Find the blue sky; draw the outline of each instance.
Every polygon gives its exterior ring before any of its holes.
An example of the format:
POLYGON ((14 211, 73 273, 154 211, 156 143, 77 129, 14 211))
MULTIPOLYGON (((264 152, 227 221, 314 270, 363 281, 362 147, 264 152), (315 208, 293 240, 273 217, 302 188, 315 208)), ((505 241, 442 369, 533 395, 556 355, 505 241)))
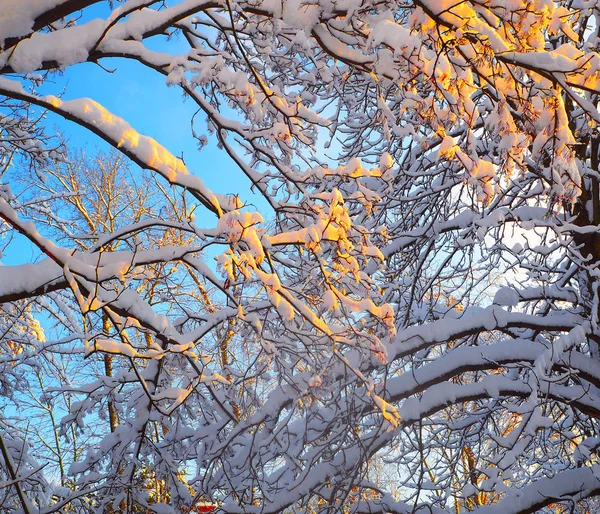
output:
MULTIPOLYGON (((190 122, 198 107, 189 99, 185 99, 180 88, 167 86, 165 77, 135 61, 116 58, 103 60, 100 64, 112 73, 93 63, 83 63, 67 68, 63 73, 51 75, 47 81, 39 90, 40 94, 62 95, 64 100, 87 97, 97 101, 110 111, 126 120, 139 132, 155 139, 177 156, 182 156, 190 172, 202 178, 206 185, 214 191, 222 194, 239 193, 242 200, 265 210, 266 203, 250 192, 248 180, 225 152, 217 148, 214 136, 207 133, 204 114, 200 112, 196 118, 195 129, 198 134, 206 134, 209 142, 201 151, 192 135, 190 122)), ((55 127, 68 142, 71 149, 85 149, 88 154, 109 150, 109 145, 85 129, 49 112, 46 124, 51 132, 55 127)), ((19 264, 32 261, 36 253, 21 237, 17 237, 2 258, 3 265, 19 264)), ((163 37, 156 37, 146 43, 153 49, 174 53, 187 53, 187 45, 175 36, 167 43, 163 37)), ((103 2, 85 11, 85 18, 78 23, 98 17, 106 18, 110 12, 107 3, 103 2)), ((209 226, 215 223, 212 216, 205 223, 209 226)), ((203 220, 198 219, 199 225, 204 225, 203 220)))
MULTIPOLYGON (((122 59, 109 59, 101 63, 115 72, 109 73, 96 64, 84 63, 68 69, 54 87, 44 87, 45 92, 51 89, 55 92, 62 90, 58 86, 64 84, 66 88, 63 100, 86 97, 98 102, 113 113, 125 119, 139 132, 154 138, 177 156, 183 156, 190 172, 200 176, 211 189, 224 194, 238 192, 241 186, 246 187, 245 178, 224 152, 218 149, 209 134, 209 144, 200 151, 191 133, 190 120, 197 109, 191 101, 184 99, 179 87, 168 87, 163 76, 137 63, 122 59)), ((68 138, 71 147, 85 147, 92 151, 96 148, 106 150, 107 145, 86 130, 55 115, 49 115, 49 122, 56 125, 62 134, 68 138)), ((196 128, 200 134, 204 126, 204 115, 198 114, 196 128)))
MULTIPOLYGON (((139 132, 155 139, 177 156, 183 156, 190 172, 201 177, 207 186, 222 194, 233 193, 248 187, 246 180, 240 171, 224 152, 218 149, 213 138, 207 135, 210 143, 199 152, 197 143, 191 135, 190 121, 197 108, 189 99, 185 101, 180 87, 167 87, 165 77, 133 60, 113 58, 101 61, 101 65, 114 72, 110 73, 93 63, 84 63, 69 67, 62 77, 56 77, 55 87, 46 88, 51 95, 61 91, 61 86, 66 86, 64 100, 87 97, 98 102, 113 113, 125 119, 139 132)), ((55 116, 50 116, 53 121, 64 135, 69 137, 73 146, 107 150, 108 146, 87 131, 55 116)), ((168 41, 161 35, 144 42, 150 49, 174 54, 188 53, 189 45, 176 34, 168 41)), ((112 13, 108 2, 101 2, 86 9, 79 24, 95 18, 106 18, 112 13)), ((196 121, 196 129, 199 134, 204 130, 204 115, 198 114, 196 121)))

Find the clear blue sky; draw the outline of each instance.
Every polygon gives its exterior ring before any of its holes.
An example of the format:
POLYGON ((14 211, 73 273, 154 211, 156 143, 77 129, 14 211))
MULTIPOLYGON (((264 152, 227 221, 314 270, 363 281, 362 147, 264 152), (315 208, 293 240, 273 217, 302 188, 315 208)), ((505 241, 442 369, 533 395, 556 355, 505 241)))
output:
MULTIPOLYGON (((248 180, 225 152, 217 148, 215 138, 206 132, 204 113, 197 114, 195 126, 197 133, 207 135, 209 143, 200 152, 197 142, 192 136, 190 125, 191 119, 198 107, 189 99, 184 99, 180 87, 167 87, 165 77, 135 61, 123 59, 105 59, 101 65, 115 72, 109 73, 96 64, 84 63, 67 68, 64 73, 51 75, 49 79, 39 90, 40 94, 60 95, 64 91, 63 99, 90 98, 98 102, 114 114, 124 118, 139 132, 155 139, 177 156, 182 155, 190 172, 201 177, 205 184, 215 192, 223 194, 240 193, 241 201, 250 202, 267 217, 271 216, 263 200, 250 192, 248 180)), ((106 151, 110 146, 85 129, 56 115, 48 113, 47 125, 51 131, 55 127, 69 143, 71 149, 85 148, 88 154, 92 154, 97 150, 106 151)), ((18 236, 2 258, 2 264, 9 265, 30 262, 36 252, 18 236)), ((187 53, 187 44, 175 36, 167 44, 161 36, 145 43, 157 51, 174 53, 187 53)), ((101 17, 106 18, 110 13, 108 3, 104 2, 86 10, 85 20, 101 17)), ((215 219, 211 216, 205 225, 212 225, 215 219)), ((203 220, 199 219, 199 224, 204 225, 203 220)))
MULTIPOLYGON (((200 176, 211 189, 224 194, 237 192, 249 186, 239 170, 224 152, 216 148, 214 139, 207 134, 210 143, 199 152, 197 143, 191 134, 190 121, 197 108, 190 99, 184 100, 180 87, 167 87, 164 77, 136 62, 123 59, 109 59, 101 63, 115 72, 109 73, 96 64, 84 63, 68 68, 63 77, 58 77, 55 85, 44 86, 44 92, 56 94, 61 91, 59 84, 66 86, 64 100, 87 97, 97 101, 110 111, 126 120, 139 132, 154 138, 177 156, 183 156, 190 172, 200 176)), ((85 129, 51 114, 48 122, 55 124, 64 136, 68 137, 72 147, 86 147, 90 150, 109 148, 100 140, 85 129)), ((199 114, 196 119, 196 130, 203 134, 205 115, 199 114)))
MULTIPOLYGON (((219 150, 213 137, 206 133, 210 143, 199 152, 197 143, 191 135, 190 122, 198 107, 190 100, 185 100, 179 87, 167 87, 165 77, 133 60, 121 59, 105 59, 100 64, 115 73, 109 73, 96 64, 84 63, 69 67, 62 76, 54 76, 55 84, 46 84, 42 92, 56 95, 65 87, 64 100, 87 97, 97 101, 110 111, 126 120, 139 132, 155 139, 177 156, 182 155, 190 172, 201 177, 208 187, 222 194, 235 193, 248 190, 249 185, 242 173, 223 151, 219 150)), ((85 147, 92 151, 96 148, 106 150, 109 146, 88 131, 50 114, 49 119, 70 141, 72 147, 85 147)), ((143 42, 152 49, 173 54, 186 54, 190 47, 179 35, 175 35, 168 42, 162 35, 143 42)), ((101 2, 86 9, 80 24, 95 18, 106 18, 112 13, 108 2, 101 2)), ((198 134, 205 133, 205 117, 201 112, 196 118, 196 130, 198 134)))

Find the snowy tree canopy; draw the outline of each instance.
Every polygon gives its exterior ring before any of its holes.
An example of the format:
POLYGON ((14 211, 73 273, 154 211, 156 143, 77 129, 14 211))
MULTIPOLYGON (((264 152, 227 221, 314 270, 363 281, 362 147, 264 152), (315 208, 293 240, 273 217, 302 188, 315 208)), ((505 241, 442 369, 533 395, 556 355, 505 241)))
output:
POLYGON ((0 244, 10 253, 13 238, 29 241, 41 258, 0 268, 0 511, 31 513, 72 512, 191 512, 209 504, 224 513, 331 512, 412 514, 597 512, 600 487, 600 293, 599 40, 600 4, 594 0, 390 0, 0 0, 0 244), (53 84, 55 74, 88 61, 108 68, 115 58, 131 60, 155 71, 169 85, 180 88, 199 111, 191 126, 200 147, 213 138, 247 178, 231 191, 211 191, 201 180, 203 169, 192 169, 157 141, 90 98, 74 98, 53 84), (47 112, 85 128, 114 148, 114 153, 93 159, 74 153, 48 131, 47 112), (250 195, 259 194, 266 207, 257 213, 250 195), (97 19, 98 6, 111 15, 97 19))

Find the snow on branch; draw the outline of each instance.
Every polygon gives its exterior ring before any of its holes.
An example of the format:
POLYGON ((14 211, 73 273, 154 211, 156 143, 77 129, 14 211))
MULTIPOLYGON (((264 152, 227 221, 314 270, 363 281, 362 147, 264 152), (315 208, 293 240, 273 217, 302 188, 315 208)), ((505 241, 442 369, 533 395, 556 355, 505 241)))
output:
POLYGON ((598 7, 591 1, 511 1, 149 0, 0 0, 0 260, 0 417, 0 492, 7 512, 239 512, 522 513, 594 512, 598 510, 600 307, 600 182, 598 7), (240 169, 212 191, 203 183, 204 167, 189 166, 150 136, 153 111, 139 131, 92 98, 73 99, 60 81, 84 62, 108 68, 115 59, 153 70, 166 86, 178 88, 198 111, 190 125, 200 150, 211 141, 240 169), (112 154, 84 153, 51 132, 46 114, 52 112, 109 144, 112 154))

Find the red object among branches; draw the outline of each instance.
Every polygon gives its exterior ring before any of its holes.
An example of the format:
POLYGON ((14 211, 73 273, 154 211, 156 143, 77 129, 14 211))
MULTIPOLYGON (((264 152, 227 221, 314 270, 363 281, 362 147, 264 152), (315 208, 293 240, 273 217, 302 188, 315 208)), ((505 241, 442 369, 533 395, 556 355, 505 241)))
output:
POLYGON ((216 506, 212 505, 202 505, 197 507, 197 511, 201 513, 213 512, 216 508, 216 506))

